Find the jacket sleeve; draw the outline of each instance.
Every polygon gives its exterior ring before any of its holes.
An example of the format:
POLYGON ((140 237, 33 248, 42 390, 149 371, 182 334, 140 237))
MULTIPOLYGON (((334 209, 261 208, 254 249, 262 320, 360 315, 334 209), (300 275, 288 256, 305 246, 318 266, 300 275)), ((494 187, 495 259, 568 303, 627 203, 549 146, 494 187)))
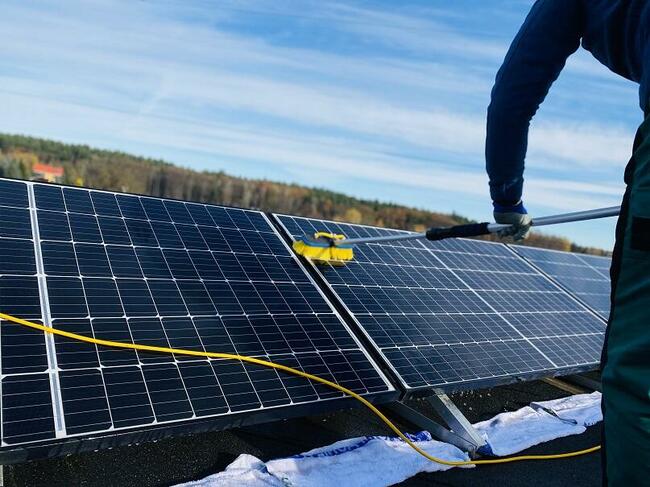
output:
POLYGON ((510 47, 503 64, 497 74, 487 114, 486 167, 490 181, 490 193, 493 201, 509 204, 518 202, 522 197, 524 164, 527 147, 529 124, 552 84, 559 75, 568 57, 578 49, 583 29, 583 9, 581 0, 537 0, 510 47))

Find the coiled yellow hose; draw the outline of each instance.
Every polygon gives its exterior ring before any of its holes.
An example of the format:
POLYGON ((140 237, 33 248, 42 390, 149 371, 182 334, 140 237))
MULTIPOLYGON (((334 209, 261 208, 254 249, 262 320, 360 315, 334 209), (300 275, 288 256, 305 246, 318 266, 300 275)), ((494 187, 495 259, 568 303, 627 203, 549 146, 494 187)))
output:
POLYGON ((457 461, 450 461, 435 457, 429 454, 412 441, 374 405, 360 395, 340 385, 326 379, 283 365, 272 362, 251 357, 233 354, 216 352, 205 352, 137 344, 124 343, 88 337, 58 329, 42 325, 6 314, 0 312, 0 320, 4 320, 48 333, 65 337, 71 339, 108 347, 138 350, 152 352, 234 360, 260 365, 278 370, 317 382, 339 391, 359 401, 383 421, 393 432, 418 453, 429 460, 436 463, 449 466, 484 465, 506 463, 529 460, 547 460, 574 457, 598 451, 601 447, 600 445, 582 450, 557 454, 535 455, 525 455, 502 458, 479 460, 457 461))

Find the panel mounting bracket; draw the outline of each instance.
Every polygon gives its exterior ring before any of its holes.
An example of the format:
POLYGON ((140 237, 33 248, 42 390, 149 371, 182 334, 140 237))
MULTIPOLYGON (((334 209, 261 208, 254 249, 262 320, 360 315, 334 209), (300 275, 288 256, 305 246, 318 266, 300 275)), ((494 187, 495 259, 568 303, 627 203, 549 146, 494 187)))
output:
POLYGON ((430 432, 433 437, 453 445, 473 456, 476 454, 477 450, 486 444, 485 440, 446 394, 442 393, 436 393, 426 399, 445 422, 446 426, 442 425, 402 402, 394 402, 387 406, 393 413, 417 427, 430 432))
POLYGON ((577 374, 565 376, 562 378, 566 381, 577 385, 591 391, 597 391, 602 392, 602 387, 601 382, 595 379, 583 375, 577 374))
POLYGON ((573 374, 564 376, 544 379, 544 381, 562 390, 571 394, 581 394, 587 392, 591 392, 595 391, 602 392, 602 385, 599 380, 578 374, 573 374))

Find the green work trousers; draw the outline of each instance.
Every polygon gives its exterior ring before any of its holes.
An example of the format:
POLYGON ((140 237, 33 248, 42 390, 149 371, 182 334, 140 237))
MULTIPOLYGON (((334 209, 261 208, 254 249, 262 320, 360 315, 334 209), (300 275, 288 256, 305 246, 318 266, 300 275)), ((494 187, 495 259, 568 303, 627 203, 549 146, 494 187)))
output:
POLYGON ((602 358, 602 376, 604 427, 603 442, 603 484, 614 486, 650 486, 650 113, 645 118, 636 135, 633 154, 625 173, 626 191, 616 231, 616 242, 611 267, 612 289, 612 306, 602 358))

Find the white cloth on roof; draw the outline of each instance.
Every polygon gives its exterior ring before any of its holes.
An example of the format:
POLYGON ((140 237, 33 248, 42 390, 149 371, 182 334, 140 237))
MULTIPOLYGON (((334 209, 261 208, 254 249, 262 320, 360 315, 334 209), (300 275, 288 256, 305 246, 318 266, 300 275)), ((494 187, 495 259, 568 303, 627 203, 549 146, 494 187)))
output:
POLYGON ((485 448, 481 451, 498 456, 504 456, 516 453, 538 444, 558 438, 582 433, 590 426, 602 420, 600 391, 589 394, 581 394, 553 400, 533 403, 516 411, 502 413, 489 420, 480 422, 473 425, 488 442, 489 448, 485 448), (554 411, 557 417, 544 410, 554 411))
MULTIPOLYGON (((400 439, 382 436, 370 436, 339 441, 326 447, 321 447, 293 457, 272 460, 265 463, 249 455, 241 455, 225 471, 208 477, 199 481, 182 484, 182 487, 221 487, 242 486, 253 487, 298 486, 302 487, 389 486, 407 479, 421 472, 430 472, 446 470, 452 467, 434 463, 427 460, 400 439)), ((467 454, 454 446, 431 439, 429 432, 422 432, 415 435, 409 435, 423 450, 432 455, 449 460, 465 460, 469 458, 467 454)))
MULTIPOLYGON (((307 487, 386 486, 398 483, 419 473, 447 470, 451 467, 428 461, 396 437, 371 436, 344 440, 291 457, 263 462, 252 455, 242 454, 224 471, 194 482, 190 482, 176 487, 307 487)), ((513 412, 502 413, 489 420, 474 425, 489 443, 486 452, 498 456, 513 454, 537 444, 561 437, 582 433, 589 426, 602 420, 600 405, 601 395, 597 392, 535 403, 513 412)), ((468 455, 452 445, 433 440, 428 432, 423 432, 410 436, 423 449, 431 455, 449 460, 468 460, 468 455)))
POLYGON ((197 481, 193 481, 177 485, 176 487, 239 487, 243 486, 250 487, 287 487, 284 483, 276 477, 269 474, 264 463, 254 456, 246 454, 241 454, 222 472, 207 477, 197 481))

